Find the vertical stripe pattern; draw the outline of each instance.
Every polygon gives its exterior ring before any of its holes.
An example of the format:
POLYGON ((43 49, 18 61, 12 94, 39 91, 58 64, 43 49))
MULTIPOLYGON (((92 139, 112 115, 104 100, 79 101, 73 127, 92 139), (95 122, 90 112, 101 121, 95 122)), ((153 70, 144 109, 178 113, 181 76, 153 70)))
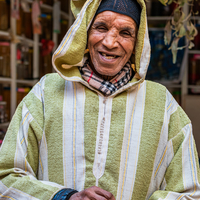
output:
POLYGON ((133 90, 125 91, 121 94, 114 97, 104 98, 77 82, 65 81, 55 75, 48 75, 45 81, 45 101, 45 121, 42 115, 42 106, 32 93, 26 97, 20 105, 9 128, 4 144, 0 152, 0 199, 51 199, 55 193, 64 187, 74 188, 79 191, 96 184, 103 189, 112 192, 117 200, 164 199, 173 200, 200 199, 200 187, 198 181, 198 161, 190 121, 183 111, 164 87, 146 80, 133 90), (38 107, 32 108, 35 102, 38 107), (36 176, 37 166, 39 171, 36 176))
POLYGON ((184 132, 185 138, 184 142, 183 143, 182 151, 183 173, 183 177, 184 189, 191 193, 189 196, 193 198, 198 197, 200 196, 200 186, 198 182, 198 174, 196 173, 198 169, 196 169, 196 165, 197 167, 198 165, 195 160, 194 149, 194 142, 192 134, 192 129, 191 124, 190 124, 185 127, 184 127, 182 131, 184 132), (191 183, 193 183, 193 187, 191 187, 191 183))
POLYGON ((39 144, 39 164, 38 175, 38 179, 41 180, 47 181, 49 180, 48 173, 48 154, 47 143, 46 139, 45 132, 43 132, 43 135, 41 140, 39 144))
POLYGON ((177 109, 179 105, 178 104, 171 94, 167 91, 167 103, 166 107, 168 118, 168 122, 171 114, 172 115, 177 109))
POLYGON ((98 186, 98 181, 103 174, 104 174, 106 161, 108 148, 109 135, 110 127, 111 116, 112 106, 112 99, 110 98, 105 98, 101 96, 99 96, 99 113, 98 118, 97 137, 96 141, 95 158, 93 168, 93 173, 96 179, 96 186, 98 186))
POLYGON ((22 113, 22 119, 20 125, 19 131, 17 137, 16 151, 15 156, 14 163, 14 167, 17 168, 24 170, 26 172, 28 172, 35 176, 35 175, 26 158, 27 154, 28 144, 28 131, 30 124, 33 119, 33 118, 26 106, 24 102, 23 104, 22 113))
POLYGON ((80 84, 67 81, 65 83, 64 105, 63 108, 63 157, 64 179, 64 185, 69 188, 73 188, 79 191, 83 190, 84 186, 85 174, 85 167, 84 144, 84 114, 85 94, 84 87, 80 84))
POLYGON ((35 96, 42 102, 44 102, 44 88, 46 76, 45 76, 43 77, 42 77, 40 81, 32 88, 31 92, 34 93, 35 96))
MULTIPOLYGON (((174 155, 173 150, 173 145, 171 139, 168 143, 168 126, 170 118, 170 115, 177 110, 178 105, 175 101, 171 94, 167 91, 166 93, 166 97, 165 110, 163 124, 160 136, 160 138, 156 154, 154 163, 154 167, 151 179, 151 183, 150 183, 148 192, 146 198, 148 199, 152 194, 155 190, 159 190, 160 188, 160 186, 163 181, 163 179, 166 169, 170 163, 174 155)), ((165 183, 166 182, 162 183, 165 184, 165 183)))
POLYGON ((128 93, 127 98, 127 106, 126 110, 127 115, 126 115, 124 135, 122 150, 121 155, 120 171, 118 185, 118 189, 117 196, 116 200, 127 200, 132 198, 132 193, 134 185, 135 177, 137 166, 137 162, 139 153, 140 141, 141 134, 143 121, 144 107, 146 87, 146 83, 141 83, 135 91, 128 93))

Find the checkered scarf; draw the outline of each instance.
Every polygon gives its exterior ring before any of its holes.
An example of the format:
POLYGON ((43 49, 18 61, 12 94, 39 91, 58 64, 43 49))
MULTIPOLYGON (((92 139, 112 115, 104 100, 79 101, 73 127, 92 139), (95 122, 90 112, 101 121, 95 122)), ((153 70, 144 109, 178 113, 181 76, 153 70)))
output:
POLYGON ((91 69, 89 65, 89 60, 86 60, 85 64, 81 67, 79 67, 79 69, 83 79, 89 83, 89 85, 90 85, 95 88, 101 92, 106 96, 109 96, 120 88, 125 85, 131 80, 134 75, 134 72, 131 66, 131 62, 130 61, 126 63, 126 65, 109 81, 104 80, 100 77, 95 74, 91 69))

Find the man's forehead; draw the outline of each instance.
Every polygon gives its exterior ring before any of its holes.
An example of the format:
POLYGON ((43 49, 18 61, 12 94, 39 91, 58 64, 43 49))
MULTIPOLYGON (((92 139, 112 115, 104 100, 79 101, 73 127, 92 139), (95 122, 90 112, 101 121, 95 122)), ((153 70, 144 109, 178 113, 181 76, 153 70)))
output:
POLYGON ((127 27, 131 27, 135 28, 137 26, 135 21, 130 17, 126 15, 118 13, 111 11, 105 11, 101 13, 96 16, 94 20, 93 24, 99 24, 101 23, 107 25, 105 24, 109 25, 112 24, 116 24, 116 26, 127 27))

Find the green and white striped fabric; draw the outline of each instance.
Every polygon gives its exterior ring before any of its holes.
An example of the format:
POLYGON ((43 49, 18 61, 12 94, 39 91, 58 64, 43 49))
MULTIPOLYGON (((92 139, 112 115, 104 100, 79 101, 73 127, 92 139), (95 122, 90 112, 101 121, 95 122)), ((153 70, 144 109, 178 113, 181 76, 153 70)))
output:
POLYGON ((157 200, 165 199, 172 200, 200 199, 199 168, 197 154, 190 121, 184 112, 164 86, 150 81, 144 81, 150 55, 150 49, 146 18, 146 10, 143 0, 138 0, 142 8, 141 20, 136 47, 135 64, 138 74, 133 80, 108 97, 104 97, 101 93, 90 86, 82 79, 77 66, 82 64, 85 59, 84 52, 87 39, 87 30, 99 4, 100 0, 74 0, 71 5, 77 18, 74 24, 66 35, 52 59, 54 66, 58 73, 48 74, 41 79, 19 105, 12 120, 0 151, 0 199, 10 199, 15 200, 32 199, 49 200, 59 191, 64 188, 72 188, 79 191, 95 185, 112 193, 117 200, 140 200, 144 199, 157 200))
POLYGON ((199 199, 199 171, 195 145, 192 134, 192 127, 189 119, 167 90, 162 86, 153 82, 145 81, 137 86, 134 90, 127 90, 116 96, 106 98, 92 91, 80 83, 64 80, 57 74, 52 74, 44 77, 21 102, 14 116, 3 144, 0 154, 0 194, 2 198, 15 199, 51 199, 56 192, 63 188, 73 188, 79 191, 91 186, 96 185, 113 193, 117 200, 138 199, 199 199))

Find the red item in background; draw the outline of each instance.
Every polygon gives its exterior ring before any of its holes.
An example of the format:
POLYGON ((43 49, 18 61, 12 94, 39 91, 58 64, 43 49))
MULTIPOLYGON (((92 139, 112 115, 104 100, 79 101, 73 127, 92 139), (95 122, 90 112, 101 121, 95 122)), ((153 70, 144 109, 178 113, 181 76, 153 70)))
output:
POLYGON ((21 51, 18 47, 17 52, 17 60, 21 60, 21 51))
POLYGON ((42 46, 42 52, 41 52, 43 57, 44 56, 45 56, 51 53, 53 49, 54 45, 54 42, 50 40, 41 39, 43 40, 41 40, 42 46))

